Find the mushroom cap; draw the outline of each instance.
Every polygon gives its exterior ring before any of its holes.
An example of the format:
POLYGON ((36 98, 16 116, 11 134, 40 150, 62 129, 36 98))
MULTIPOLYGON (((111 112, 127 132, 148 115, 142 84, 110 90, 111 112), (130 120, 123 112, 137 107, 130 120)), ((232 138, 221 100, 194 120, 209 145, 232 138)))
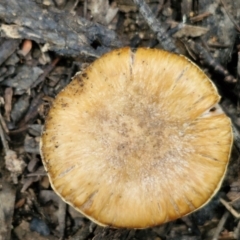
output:
POLYGON ((129 48, 123 48, 107 53, 93 63, 82 72, 77 74, 66 88, 58 94, 48 114, 41 140, 41 154, 44 165, 48 173, 52 187, 62 199, 96 223, 105 226, 136 228, 144 228, 161 224, 181 217, 198 209, 207 203, 218 190, 224 177, 228 163, 233 139, 230 119, 223 113, 217 104, 220 99, 216 88, 209 78, 195 65, 184 57, 161 50, 140 48, 134 51, 129 48))

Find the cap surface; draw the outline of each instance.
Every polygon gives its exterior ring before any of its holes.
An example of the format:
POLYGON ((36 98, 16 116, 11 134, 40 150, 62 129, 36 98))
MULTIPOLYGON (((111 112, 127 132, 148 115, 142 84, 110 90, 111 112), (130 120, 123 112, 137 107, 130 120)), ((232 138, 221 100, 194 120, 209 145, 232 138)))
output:
POLYGON ((97 60, 81 73, 77 74, 72 81, 56 98, 46 120, 45 127, 41 141, 41 153, 44 165, 48 173, 53 189, 67 202, 96 223, 105 226, 136 228, 144 228, 157 225, 183 216, 197 209, 206 204, 219 188, 226 170, 232 145, 232 133, 230 120, 220 109, 217 105, 220 98, 214 85, 200 69, 184 57, 173 54, 166 51, 140 48, 134 52, 129 48, 122 48, 106 54, 97 60))

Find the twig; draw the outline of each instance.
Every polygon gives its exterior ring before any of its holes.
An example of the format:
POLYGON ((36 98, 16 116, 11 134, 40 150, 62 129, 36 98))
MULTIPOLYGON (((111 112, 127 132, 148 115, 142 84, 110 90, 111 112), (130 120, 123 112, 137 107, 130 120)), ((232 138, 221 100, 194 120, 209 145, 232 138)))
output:
POLYGON ((158 17, 164 6, 164 0, 159 0, 158 7, 157 5, 156 17, 158 17))
MULTIPOLYGON (((13 229, 12 225, 14 209, 15 202, 16 196, 16 191, 12 184, 10 184, 8 179, 4 176, 2 180, 1 178, 2 188, 0 192, 0 239, 9 240, 13 239, 15 237, 11 236, 11 233, 13 229)), ((1 173, 3 170, 3 168, 1 168, 1 173)), ((4 175, 8 176, 7 174, 4 175)))
POLYGON ((77 6, 79 2, 79 0, 75 0, 75 1, 70 11, 73 12, 77 6))
POLYGON ((44 71, 39 77, 33 84, 31 87, 32 88, 34 88, 39 84, 44 81, 48 74, 54 69, 56 65, 59 61, 62 58, 58 57, 54 59, 44 70, 44 71))
POLYGON ((231 83, 236 83, 236 79, 215 59, 214 59, 208 51, 200 44, 189 39, 187 43, 188 43, 191 49, 199 58, 202 62, 205 65, 213 69, 215 72, 224 76, 224 81, 231 83))
POLYGON ((213 14, 209 12, 205 12, 203 13, 198 15, 190 18, 190 20, 192 23, 196 22, 201 21, 205 18, 213 14))
POLYGON ((228 211, 225 211, 225 212, 218 224, 218 225, 213 236, 212 240, 218 240, 219 238, 219 236, 223 228, 225 223, 226 223, 226 221, 228 218, 230 214, 228 211))
POLYGON ((240 235, 240 221, 239 221, 237 226, 234 232, 236 240, 237 239, 239 239, 240 235))
MULTIPOLYGON (((2 142, 5 153, 6 155, 9 150, 9 146, 7 140, 6 140, 4 132, 2 126, 1 121, 0 124, 0 134, 1 142, 2 142)), ((2 118, 1 112, 0 114, 1 118, 2 118)))
POLYGON ((233 124, 232 125, 233 132, 234 138, 234 143, 239 153, 240 153, 240 136, 239 132, 235 126, 234 122, 232 121, 233 124))
POLYGON ((88 2, 87 0, 84 0, 84 4, 83 13, 84 18, 87 18, 87 14, 88 2))
POLYGON ((64 235, 66 224, 65 225, 66 219, 66 207, 67 209, 66 203, 59 198, 58 206, 57 219, 58 217, 59 228, 60 238, 63 239, 64 237, 64 235))
POLYGON ((21 128, 23 127, 37 116, 38 112, 38 109, 41 103, 42 103, 42 99, 44 95, 43 93, 39 93, 32 101, 32 102, 25 116, 20 122, 18 127, 21 128))
POLYGON ((149 26, 152 30, 157 36, 157 38, 161 44, 164 49, 172 52, 179 53, 179 52, 172 39, 169 35, 166 30, 162 25, 159 20, 157 20, 149 7, 145 2, 144 0, 133 0, 133 1, 137 6, 138 7, 140 12, 143 16, 149 26))
POLYGON ((231 15, 227 9, 227 7, 224 1, 225 0, 220 0, 229 18, 234 25, 238 32, 240 32, 240 27, 239 26, 231 15))
MULTIPOLYGON (((11 87, 7 87, 4 92, 4 99, 5 103, 4 104, 5 114, 6 120, 10 122, 12 108, 12 104, 13 90, 11 87)), ((4 125, 3 126, 4 128, 4 125)), ((5 130, 6 132, 6 129, 5 130)))
POLYGON ((226 201, 224 199, 220 198, 220 201, 225 207, 235 218, 239 219, 240 218, 240 214, 226 201))
POLYGON ((4 132, 8 134, 9 132, 8 128, 4 119, 2 115, 0 113, 0 123, 2 126, 4 132))

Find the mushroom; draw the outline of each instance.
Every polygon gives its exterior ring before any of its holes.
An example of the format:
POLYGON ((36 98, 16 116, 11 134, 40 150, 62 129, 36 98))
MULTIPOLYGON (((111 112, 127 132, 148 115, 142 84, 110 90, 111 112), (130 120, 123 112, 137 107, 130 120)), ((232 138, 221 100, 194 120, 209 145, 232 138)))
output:
POLYGON ((58 94, 48 114, 41 140, 41 154, 44 166, 49 176, 52 188, 62 199, 84 215, 96 223, 103 226, 134 228, 145 228, 161 224, 184 216, 204 206, 216 193, 220 187, 226 171, 229 160, 233 138, 230 119, 222 111, 218 104, 220 97, 214 84, 198 67, 185 57, 161 50, 140 48, 135 51, 127 47, 109 52, 98 59, 83 71, 77 74, 66 88, 58 94))

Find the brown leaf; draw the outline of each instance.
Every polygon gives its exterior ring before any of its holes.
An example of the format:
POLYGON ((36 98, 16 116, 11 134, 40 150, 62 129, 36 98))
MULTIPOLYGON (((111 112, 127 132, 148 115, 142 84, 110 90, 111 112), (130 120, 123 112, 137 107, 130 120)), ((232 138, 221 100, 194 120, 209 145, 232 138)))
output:
POLYGON ((11 175, 13 179, 13 181, 15 184, 19 181, 17 181, 17 177, 22 173, 26 166, 26 164, 21 157, 17 157, 17 155, 15 151, 9 150, 6 152, 5 161, 5 165, 7 169, 11 172, 11 175))
POLYGON ((185 25, 185 26, 175 33, 174 36, 175 38, 190 37, 199 37, 207 33, 209 30, 208 28, 196 26, 190 25, 185 25))

